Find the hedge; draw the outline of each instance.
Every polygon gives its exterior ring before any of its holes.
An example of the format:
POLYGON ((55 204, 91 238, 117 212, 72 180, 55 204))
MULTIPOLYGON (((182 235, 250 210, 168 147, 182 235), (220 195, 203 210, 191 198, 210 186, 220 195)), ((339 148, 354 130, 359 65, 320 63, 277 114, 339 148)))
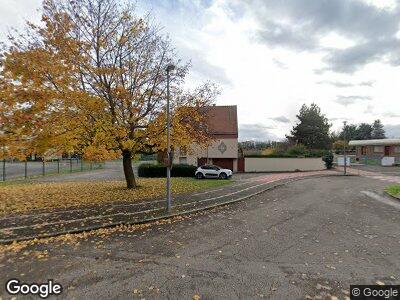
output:
MULTIPOLYGON (((138 173, 139 177, 166 177, 166 166, 159 164, 141 164, 138 168, 138 173)), ((177 164, 172 166, 171 175, 173 177, 194 177, 197 167, 185 164, 177 164)))
POLYGON ((254 158, 305 158, 321 158, 325 156, 330 151, 326 150, 307 150, 307 152, 302 155, 296 155, 285 153, 276 153, 264 155, 245 155, 245 157, 254 158))

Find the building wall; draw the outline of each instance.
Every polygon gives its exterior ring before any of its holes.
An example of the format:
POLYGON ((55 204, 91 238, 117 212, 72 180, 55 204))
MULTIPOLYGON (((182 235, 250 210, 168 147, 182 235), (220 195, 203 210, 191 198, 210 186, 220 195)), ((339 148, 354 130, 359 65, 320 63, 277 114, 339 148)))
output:
MULTIPOLYGON (((357 146, 356 149, 356 154, 357 158, 362 159, 380 159, 385 156, 385 146, 376 145, 378 146, 367 145, 369 146, 357 146), (362 147, 365 147, 365 152, 363 155, 362 151, 362 147)), ((389 146, 390 148, 388 157, 389 156, 394 157, 396 158, 396 162, 400 162, 400 146, 398 145, 391 145, 393 146, 389 146)))
POLYGON ((245 159, 245 172, 273 172, 296 171, 296 170, 307 171, 321 170, 325 169, 325 165, 321 158, 259 158, 255 158, 249 157, 245 159))
POLYGON ((191 149, 186 152, 182 152, 178 150, 174 155, 174 163, 185 163, 197 166, 198 158, 209 158, 209 163, 212 164, 212 158, 219 158, 232 159, 233 163, 233 171, 237 171, 238 145, 238 138, 220 138, 212 142, 210 146, 205 148, 200 146, 196 144, 192 145, 191 149))

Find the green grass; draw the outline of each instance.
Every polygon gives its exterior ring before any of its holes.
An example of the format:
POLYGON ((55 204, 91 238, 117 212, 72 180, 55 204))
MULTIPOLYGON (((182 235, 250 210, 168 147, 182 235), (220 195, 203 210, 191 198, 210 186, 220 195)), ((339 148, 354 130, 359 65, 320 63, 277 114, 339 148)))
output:
POLYGON ((400 185, 396 184, 398 185, 391 185, 386 187, 385 190, 387 193, 395 197, 400 197, 400 185))

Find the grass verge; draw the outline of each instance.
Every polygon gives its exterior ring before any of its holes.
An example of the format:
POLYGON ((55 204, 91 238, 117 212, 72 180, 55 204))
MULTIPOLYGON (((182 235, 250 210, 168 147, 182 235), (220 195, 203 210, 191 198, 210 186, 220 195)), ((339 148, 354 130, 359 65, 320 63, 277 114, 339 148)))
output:
POLYGON ((396 185, 390 185, 385 188, 385 191, 392 196, 399 198, 400 198, 400 185, 398 184, 396 185))
MULTIPOLYGON (((24 183, 0 185, 0 215, 4 215, 18 213, 25 213, 40 209, 50 209, 76 207, 116 202, 134 202, 140 200, 159 198, 165 194, 165 190, 166 178, 138 178, 138 188, 129 190, 125 186, 125 181, 106 181, 84 182, 41 183, 24 183)), ((172 193, 176 194, 209 189, 229 184, 231 180, 198 180, 191 178, 172 178, 172 193)))

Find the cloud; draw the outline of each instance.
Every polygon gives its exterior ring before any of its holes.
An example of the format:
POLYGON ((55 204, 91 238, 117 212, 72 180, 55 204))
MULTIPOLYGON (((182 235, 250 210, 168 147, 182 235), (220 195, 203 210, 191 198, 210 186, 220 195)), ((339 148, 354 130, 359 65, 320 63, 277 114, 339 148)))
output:
POLYGON ((317 82, 319 84, 323 84, 330 85, 334 86, 338 88, 343 88, 359 86, 363 86, 372 87, 375 82, 376 81, 366 81, 358 83, 351 83, 347 82, 333 81, 326 80, 317 82))
POLYGON ((282 116, 278 116, 280 117, 271 118, 271 120, 282 123, 289 123, 291 122, 290 119, 286 118, 288 117, 282 116))
POLYGON ((268 0, 247 0, 244 6, 247 11, 255 17, 259 25, 256 33, 258 41, 273 47, 282 47, 298 51, 325 52, 324 62, 327 66, 319 71, 325 71, 329 70, 342 73, 352 73, 360 69, 367 64, 373 62, 382 62, 397 66, 400 62, 400 42, 396 35, 399 28, 400 18, 400 9, 398 4, 392 9, 383 9, 361 0, 288 0, 284 1, 268 0), (323 41, 330 33, 350 42, 351 46, 343 45, 337 49, 325 45, 323 41))
POLYGON ((348 121, 352 120, 350 118, 340 117, 333 117, 328 119, 330 120, 328 121, 348 121))
POLYGON ((400 118, 400 114, 398 113, 390 112, 386 112, 382 114, 383 117, 392 118, 400 118))
POLYGON ((275 58, 274 57, 273 61, 276 66, 282 69, 288 69, 288 66, 279 60, 275 58))
POLYGON ((373 114, 374 108, 374 106, 372 105, 367 105, 367 106, 364 111, 365 114, 373 114))
POLYGON ((377 40, 373 40, 344 49, 336 49, 329 52, 323 60, 330 66, 325 70, 330 70, 341 73, 353 73, 369 63, 376 62, 389 62, 390 64, 395 66, 399 64, 399 61, 397 57, 397 52, 400 51, 400 41, 396 38, 387 38, 389 39, 377 40))
POLYGON ((266 126, 262 124, 258 123, 256 124, 240 124, 239 127, 239 139, 242 141, 253 140, 262 141, 275 140, 279 140, 278 135, 277 137, 274 133, 270 132, 270 130, 275 128, 271 126, 266 126))
POLYGON ((385 131, 388 138, 400 138, 400 125, 388 125, 384 126, 385 131))
POLYGON ((339 97, 338 95, 335 101, 335 102, 344 106, 347 106, 355 103, 359 101, 363 101, 367 100, 368 101, 373 99, 369 96, 344 96, 340 95, 339 97))

